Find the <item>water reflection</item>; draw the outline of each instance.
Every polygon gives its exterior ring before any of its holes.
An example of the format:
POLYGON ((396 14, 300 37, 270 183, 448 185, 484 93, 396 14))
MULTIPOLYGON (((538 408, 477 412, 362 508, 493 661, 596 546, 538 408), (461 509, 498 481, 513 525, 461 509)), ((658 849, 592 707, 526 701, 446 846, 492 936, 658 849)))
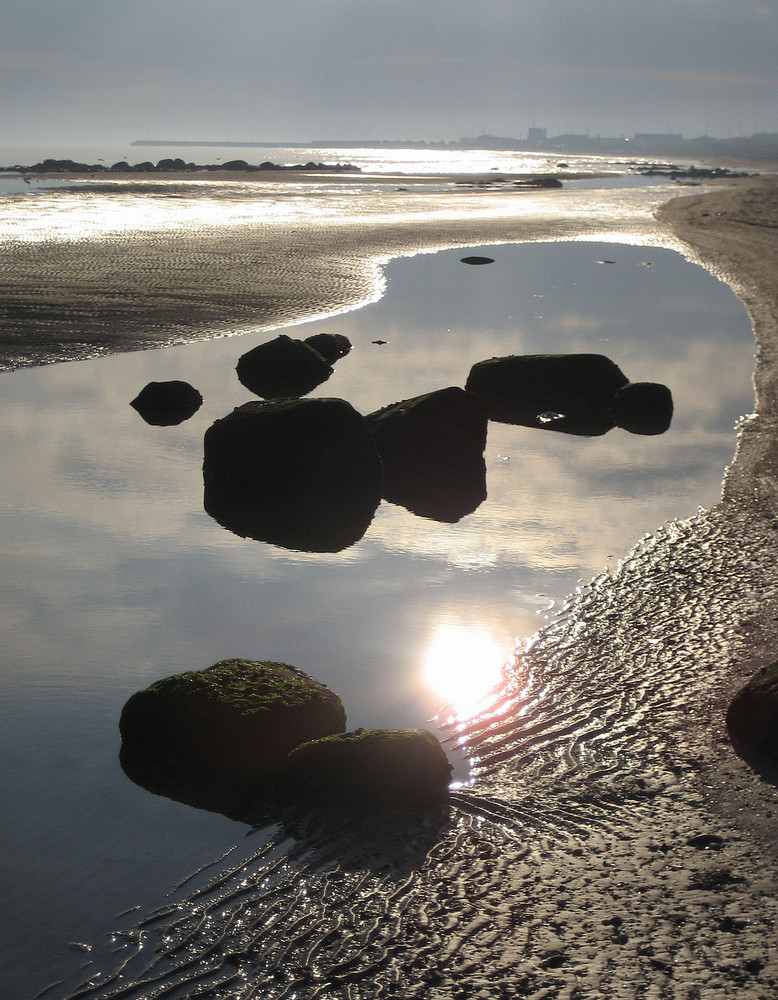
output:
MULTIPOLYGON (((438 625, 458 626, 457 645, 467 645, 467 628, 492 634, 505 661, 516 634, 532 635, 546 608, 662 522, 718 501, 723 469, 734 454, 734 420, 752 408, 752 336, 745 310, 727 287, 668 251, 582 244, 482 248, 495 262, 487 267, 464 267, 461 250, 397 261, 387 269, 387 297, 370 307, 295 330, 297 336, 330 331, 347 336, 354 348, 316 395, 345 398, 363 415, 437 389, 463 385, 472 365, 486 357, 533 353, 604 352, 629 375, 671 386, 677 399, 671 428, 658 438, 615 432, 583 439, 490 421, 485 452, 489 496, 455 525, 419 517, 395 503, 382 502, 362 540, 339 553, 310 554, 247 541, 225 530, 203 511, 203 439, 208 426, 250 398, 235 377, 236 359, 268 334, 13 373, 1 376, 0 599, 3 609, 3 702, 0 706, 4 792, 11 819, 0 831, 0 850, 8 863, 2 889, 16 920, 14 947, 26 956, 38 944, 41 919, 59 944, 74 932, 97 935, 113 915, 235 841, 236 829, 225 819, 149 795, 127 780, 118 765, 116 720, 127 697, 159 677, 236 656, 282 660, 307 670, 345 698, 349 728, 421 726, 448 702, 464 715, 477 697, 431 686, 425 675, 427 651, 451 647, 436 636, 438 625), (151 426, 127 404, 147 382, 182 379, 199 388, 204 403, 190 419, 175 427, 151 426), (89 899, 89 907, 74 917, 73 899, 89 899)), ((469 776, 452 728, 452 756, 462 780, 469 776)))
POLYGON ((500 682, 509 651, 502 647, 488 627, 443 620, 437 624, 423 659, 423 674, 425 682, 446 705, 446 709, 441 713, 447 723, 465 721, 486 710, 491 703, 488 696, 500 682))

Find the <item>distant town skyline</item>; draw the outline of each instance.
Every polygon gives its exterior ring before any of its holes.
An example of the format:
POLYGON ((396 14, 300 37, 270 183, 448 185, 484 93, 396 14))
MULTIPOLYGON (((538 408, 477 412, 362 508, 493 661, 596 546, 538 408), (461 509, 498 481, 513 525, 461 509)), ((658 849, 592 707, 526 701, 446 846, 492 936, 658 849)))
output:
POLYGON ((778 5, 759 0, 658 0, 651 4, 636 0, 558 0, 550 4, 542 0, 489 0, 483 5, 457 0, 269 0, 260 5, 248 0, 168 0, 163 4, 139 0, 107 5, 103 0, 40 0, 34 5, 11 5, 4 13, 0 52, 0 102, 3 142, 127 142, 134 138, 205 137, 222 140, 336 138, 449 140, 484 134, 525 137, 530 126, 546 128, 548 135, 628 136, 638 132, 726 138, 778 131, 778 5))

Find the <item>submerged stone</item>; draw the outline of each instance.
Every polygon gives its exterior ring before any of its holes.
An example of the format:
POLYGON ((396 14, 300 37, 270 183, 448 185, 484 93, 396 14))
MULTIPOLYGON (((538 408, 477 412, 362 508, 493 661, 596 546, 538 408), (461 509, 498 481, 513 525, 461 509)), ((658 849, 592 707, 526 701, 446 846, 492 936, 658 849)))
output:
POLYGON ((405 507, 413 513, 439 521, 453 523, 475 510, 486 497, 486 469, 484 456, 487 428, 487 409, 478 398, 458 387, 450 387, 389 405, 367 416, 380 453, 384 472, 383 498, 405 507))
POLYGON ((362 730, 324 738, 304 744, 290 754, 278 787, 285 797, 322 806, 416 808, 439 804, 447 798, 452 768, 438 740, 427 730, 378 730, 362 730))
POLYGON ((277 662, 228 659, 199 671, 190 671, 167 677, 132 695, 122 710, 119 726, 123 744, 131 750, 161 762, 180 762, 188 767, 254 779, 268 779, 277 774, 290 751, 302 743, 345 730, 346 715, 340 699, 323 684, 293 666, 277 662))
POLYGON ((253 393, 266 399, 295 398, 306 395, 329 378, 333 371, 329 363, 310 345, 282 334, 273 340, 260 345, 245 354, 239 359, 236 370, 240 382, 253 393))
POLYGON ((735 696, 729 705, 726 716, 727 728, 733 741, 752 748, 778 761, 778 660, 757 672, 735 696))
POLYGON ((465 388, 481 399, 487 407, 489 418, 498 422, 521 425, 584 435, 603 434, 615 425, 609 409, 616 391, 628 383, 628 379, 613 361, 603 355, 593 354, 567 354, 563 355, 523 355, 494 358, 477 363, 471 368, 465 388))
POLYGON ((204 441, 204 503, 206 511, 218 522, 235 533, 295 550, 337 552, 363 537, 381 500, 383 477, 381 461, 367 421, 347 401, 327 398, 246 403, 207 429, 204 441))
POLYGON ((186 382, 178 380, 161 382, 149 382, 130 404, 148 424, 160 426, 170 426, 179 424, 191 417, 202 406, 203 398, 199 391, 186 382))

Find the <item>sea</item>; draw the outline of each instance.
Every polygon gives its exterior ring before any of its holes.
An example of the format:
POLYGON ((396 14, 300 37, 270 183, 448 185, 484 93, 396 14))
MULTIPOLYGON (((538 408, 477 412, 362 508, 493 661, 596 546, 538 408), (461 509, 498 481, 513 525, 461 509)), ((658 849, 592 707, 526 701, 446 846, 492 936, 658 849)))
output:
MULTIPOLYGON (((231 657, 278 660, 298 666, 333 688, 345 702, 349 727, 427 727, 443 740, 462 795, 479 793, 479 761, 462 732, 516 673, 516 663, 565 602, 651 537, 715 505, 736 446, 736 424, 753 409, 754 338, 746 311, 729 287, 658 239, 634 245, 624 238, 495 245, 467 249, 493 262, 471 267, 457 248, 392 260, 383 265, 380 289, 367 305, 286 328, 296 338, 328 331, 346 336, 353 347, 313 395, 343 397, 361 412, 464 381, 478 360, 512 354, 601 353, 612 359, 631 380, 668 386, 675 406, 669 430, 657 435, 614 428, 597 435, 561 433, 552 413, 542 429, 490 422, 485 455, 487 498, 452 524, 384 500, 361 539, 341 550, 313 552, 237 536, 203 508, 203 436, 209 425, 251 397, 234 375, 239 356, 278 333, 267 328, 160 349, 18 368, 0 374, 0 602, 1 608, 0 793, 3 803, 0 886, 5 911, 0 952, 0 994, 10 997, 202 996, 345 996, 344 987, 299 978, 327 950, 319 937, 295 937, 294 968, 271 929, 276 919, 286 938, 328 872, 327 892, 342 878, 348 906, 358 909, 360 869, 326 848, 312 865, 310 844, 272 822, 259 828, 154 793, 132 781, 120 764, 119 714, 130 695, 159 678, 231 657), (173 428, 148 425, 129 404, 147 382, 168 379, 188 380, 205 400, 192 418, 173 428), (198 896, 181 903, 181 885, 228 864, 222 924, 215 907, 175 938, 175 920, 197 914, 198 896), (164 958, 158 979, 144 947, 163 917, 168 928, 154 939, 164 958), (262 879, 251 883, 244 858, 262 859, 262 879), (248 885, 257 898, 268 891, 265 930, 260 903, 247 904, 248 885), (261 939, 275 942, 272 954, 255 967, 261 939)), ((0 150, 0 163, 29 165, 47 156, 91 163, 180 156, 188 161, 351 162, 367 175, 357 202, 328 182, 289 195, 258 193, 245 184, 227 200, 216 182, 192 180, 190 194, 125 192, 119 206, 100 212, 100 193, 83 191, 85 181, 0 177, 0 237, 4 242, 103 238, 106 232, 185 225, 253 225, 252 198, 296 221, 382 212, 386 193, 381 174, 571 173, 569 197, 619 213, 666 201, 678 189, 639 173, 634 163, 527 153, 395 149, 155 148, 127 146, 0 150)), ((465 200, 456 211, 483 211, 465 200)))

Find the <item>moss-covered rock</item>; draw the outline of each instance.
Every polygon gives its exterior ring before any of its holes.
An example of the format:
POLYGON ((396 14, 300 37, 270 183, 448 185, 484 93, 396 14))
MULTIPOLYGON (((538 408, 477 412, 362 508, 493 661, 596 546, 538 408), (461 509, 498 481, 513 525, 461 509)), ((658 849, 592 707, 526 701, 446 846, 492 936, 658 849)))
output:
POLYGON ((294 549, 309 551, 339 551, 361 538, 371 522, 381 498, 383 483, 382 464, 367 421, 346 400, 323 398, 246 403, 208 428, 204 440, 204 503, 206 511, 221 524, 237 534, 294 549))
POLYGON ((233 659, 221 661, 204 670, 185 672, 165 678, 132 695, 124 706, 119 723, 123 745, 132 752, 167 763, 185 763, 187 768, 227 774, 233 779, 267 780, 276 774, 292 749, 307 741, 344 731, 346 716, 341 700, 327 687, 295 667, 276 662, 233 659))
POLYGON ((384 472, 383 498, 405 507, 414 513, 443 522, 453 523, 475 510, 486 497, 486 469, 484 455, 487 431, 487 411, 480 399, 458 387, 449 387, 389 405, 367 416, 380 453, 384 472))
POLYGON ((395 808, 416 808, 438 804, 446 799, 452 768, 438 740, 425 729, 407 730, 363 730, 326 737, 305 744, 291 752, 279 784, 279 791, 289 800, 308 802, 321 806, 349 807, 376 806, 395 808))
POLYGON ((728 707, 726 718, 728 731, 734 742, 747 746, 778 760, 778 661, 758 671, 735 696, 728 707))

